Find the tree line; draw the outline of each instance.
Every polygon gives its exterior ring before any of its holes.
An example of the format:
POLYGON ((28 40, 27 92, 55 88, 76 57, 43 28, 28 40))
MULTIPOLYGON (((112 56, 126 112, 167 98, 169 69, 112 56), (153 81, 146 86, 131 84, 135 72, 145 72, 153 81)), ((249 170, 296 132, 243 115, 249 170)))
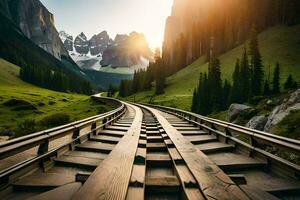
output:
POLYGON ((160 51, 157 49, 155 53, 155 57, 154 62, 150 63, 147 69, 141 69, 134 72, 133 80, 122 80, 119 87, 119 94, 122 98, 123 97, 129 96, 138 92, 149 90, 152 88, 152 84, 154 81, 155 89, 155 95, 159 95, 164 93, 166 74, 165 64, 163 60, 160 55, 160 51))
MULTIPOLYGON (((201 73, 200 76, 198 86, 194 89, 191 111, 203 115, 207 115, 219 111, 227 109, 231 103, 242 103, 251 101, 256 96, 277 94, 281 92, 280 79, 280 65, 277 63, 273 73, 272 81, 269 76, 266 80, 265 78, 265 74, 261 55, 259 50, 259 46, 257 36, 257 32, 255 28, 253 28, 251 34, 249 45, 249 52, 245 45, 242 57, 236 61, 235 69, 232 75, 232 84, 227 80, 222 81, 221 74, 221 67, 220 62, 217 58, 213 48, 211 50, 210 59, 208 69, 208 73, 201 73)), ((297 88, 298 84, 290 74, 284 85, 285 90, 297 88)))
POLYGON ((77 93, 90 94, 92 93, 90 84, 88 81, 84 81, 74 76, 68 75, 67 75, 63 72, 60 70, 54 70, 49 67, 40 67, 31 65, 24 63, 20 63, 21 67, 20 72, 20 78, 25 81, 41 87, 57 91, 66 92, 73 92, 77 93))
MULTIPOLYGON (((270 27, 280 24, 285 24, 292 25, 300 22, 300 1, 296 0, 246 0, 240 1, 224 0, 223 4, 227 6, 218 6, 219 2, 202 3, 199 9, 208 10, 210 12, 204 12, 200 10, 196 11, 202 15, 200 19, 196 17, 192 19, 188 18, 183 23, 188 25, 181 30, 178 26, 179 32, 177 33, 172 26, 177 26, 176 24, 171 24, 166 28, 168 39, 166 37, 163 45, 162 58, 166 64, 167 74, 169 75, 175 73, 184 67, 192 63, 200 57, 205 55, 209 55, 210 47, 210 37, 214 35, 215 45, 214 50, 216 55, 219 55, 245 42, 248 38, 248 33, 251 32, 251 25, 256 24, 257 31, 260 32, 270 27)), ((182 6, 189 6, 188 0, 186 4, 182 6)), ((184 19, 184 16, 180 16, 184 19)), ((195 5, 196 10, 197 5, 195 5)))

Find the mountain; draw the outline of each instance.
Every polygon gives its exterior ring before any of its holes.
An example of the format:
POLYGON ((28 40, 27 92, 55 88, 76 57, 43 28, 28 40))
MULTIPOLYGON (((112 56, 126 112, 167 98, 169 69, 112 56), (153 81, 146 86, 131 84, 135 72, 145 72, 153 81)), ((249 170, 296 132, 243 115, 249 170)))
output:
POLYGON ((200 57, 208 54, 211 42, 213 39, 214 48, 217 54, 223 53, 243 43, 248 38, 252 28, 255 27, 259 33, 272 26, 282 24, 292 25, 300 22, 300 1, 296 0, 290 0, 286 1, 280 0, 184 0, 174 0, 172 14, 167 18, 165 30, 165 35, 163 47, 163 56, 165 61, 172 69, 172 74, 191 63, 200 57))
POLYGON ((112 45, 109 46, 103 53, 101 64, 102 66, 106 66, 109 65, 113 67, 128 67, 140 64, 142 68, 143 67, 141 63, 142 58, 149 60, 150 62, 153 58, 153 55, 151 51, 143 34, 140 34, 136 32, 132 32, 129 36, 127 35, 116 35, 115 39, 112 45))
POLYGON ((83 32, 81 33, 76 37, 74 41, 74 45, 76 52, 78 52, 80 54, 86 54, 88 53, 90 49, 89 48, 89 40, 88 42, 87 38, 83 32))
POLYGON ((103 31, 97 35, 95 35, 90 39, 89 43, 90 51, 91 55, 95 56, 96 55, 103 54, 104 50, 113 42, 106 31, 103 31))
POLYGON ((149 62, 153 59, 153 55, 151 51, 143 34, 133 32, 129 35, 123 34, 117 34, 114 40, 112 40, 106 31, 102 31, 100 34, 94 35, 88 40, 86 36, 83 32, 76 36, 73 41, 73 36, 69 35, 65 31, 61 31, 59 34, 62 41, 65 47, 68 51, 71 57, 82 69, 87 70, 93 70, 102 71, 101 67, 105 67, 109 66, 115 68, 119 67, 123 67, 135 69, 144 68, 148 66, 149 62))
POLYGON ((102 31, 102 32, 96 35, 93 35, 91 39, 89 41, 86 36, 83 32, 81 33, 73 39, 73 36, 70 35, 64 31, 59 31, 59 35, 64 45, 72 59, 77 63, 77 65, 83 69, 90 70, 99 70, 101 67, 100 61, 102 60, 102 55, 104 50, 111 44, 112 44, 112 39, 111 39, 106 31, 102 31))
POLYGON ((13 21, 21 30, 24 34, 36 44, 54 56, 58 59, 61 59, 62 56, 68 56, 68 53, 65 49, 63 44, 60 39, 54 23, 54 17, 40 1, 36 0, 1 0, 1 7, 0 9, 2 14, 13 21))
MULTIPOLYGON (((76 84, 62 86, 57 85, 57 88, 61 87, 60 90, 67 90, 81 93, 80 92, 84 91, 86 86, 91 82, 90 78, 82 71, 70 57, 64 47, 55 28, 52 14, 37 0, 30 0, 26 1, 22 0, 7 0, 1 1, 0 14, 0 22, 1 26, 0 31, 0 57, 20 66, 25 69, 32 68, 36 76, 40 72, 41 77, 47 75, 49 71, 57 75, 64 76, 66 80, 70 81, 72 80, 76 82, 76 84)), ((49 85, 44 78, 44 83, 35 83, 41 86, 49 85)))

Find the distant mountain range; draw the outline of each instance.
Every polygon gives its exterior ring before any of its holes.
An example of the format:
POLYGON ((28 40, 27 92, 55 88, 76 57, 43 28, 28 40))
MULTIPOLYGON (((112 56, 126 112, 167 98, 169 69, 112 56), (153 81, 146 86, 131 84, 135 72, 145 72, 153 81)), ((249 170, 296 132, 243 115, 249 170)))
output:
POLYGON ((123 35, 120 34, 116 35, 115 40, 111 39, 106 30, 96 35, 94 35, 88 40, 86 36, 83 32, 74 38, 73 36, 69 34, 64 31, 60 31, 59 35, 66 49, 71 57, 82 69, 89 70, 101 70, 101 67, 105 67, 110 66, 115 68, 118 67, 126 67, 145 68, 153 58, 153 54, 148 45, 144 35, 134 32, 128 35, 123 34, 123 35))

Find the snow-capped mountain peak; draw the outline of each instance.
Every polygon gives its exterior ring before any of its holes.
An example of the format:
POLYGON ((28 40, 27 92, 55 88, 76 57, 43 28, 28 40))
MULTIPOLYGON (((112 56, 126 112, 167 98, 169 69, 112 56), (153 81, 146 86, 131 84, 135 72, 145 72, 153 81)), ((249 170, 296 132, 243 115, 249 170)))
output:
POLYGON ((147 67, 149 62, 152 58, 152 53, 148 46, 146 41, 142 34, 139 34, 134 32, 130 35, 120 34, 116 35, 114 40, 111 39, 106 31, 94 35, 88 40, 85 34, 82 31, 73 41, 73 37, 64 31, 61 31, 60 34, 61 39, 63 42, 71 57, 81 68, 86 69, 92 69, 99 70, 101 66, 126 67, 139 68, 143 67, 147 67), (135 45, 138 43, 140 46, 135 45))

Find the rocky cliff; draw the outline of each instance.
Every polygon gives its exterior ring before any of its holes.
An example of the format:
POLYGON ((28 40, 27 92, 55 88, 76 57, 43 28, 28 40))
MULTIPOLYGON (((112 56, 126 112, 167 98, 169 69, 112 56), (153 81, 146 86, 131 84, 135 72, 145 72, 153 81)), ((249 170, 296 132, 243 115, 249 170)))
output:
POLYGON ((0 12, 10 19, 21 29, 24 34, 36 44, 60 60, 63 55, 68 57, 68 52, 65 50, 64 46, 59 37, 59 35, 55 27, 54 19, 53 14, 48 11, 39 0, 1 0, 0 7, 0 12))
POLYGON ((59 35, 64 45, 72 59, 83 69, 90 69, 99 70, 101 67, 100 61, 102 60, 102 55, 104 51, 109 45, 113 43, 113 40, 111 39, 106 31, 102 31, 101 33, 93 35, 91 39, 88 39, 86 35, 83 32, 78 35, 73 40, 73 36, 70 35, 64 31, 59 31, 59 35))
POLYGON ((95 35, 90 39, 89 44, 90 51, 91 55, 94 55, 103 54, 104 50, 113 42, 106 31, 102 31, 102 32, 96 35, 95 35))
POLYGON ((152 60, 153 55, 151 51, 143 34, 135 33, 137 32, 132 32, 129 36, 127 35, 117 35, 114 40, 112 44, 103 52, 101 64, 103 66, 105 66, 109 65, 113 67, 128 67, 136 65, 147 65, 149 64, 144 64, 142 60, 146 59, 147 60, 152 60))

